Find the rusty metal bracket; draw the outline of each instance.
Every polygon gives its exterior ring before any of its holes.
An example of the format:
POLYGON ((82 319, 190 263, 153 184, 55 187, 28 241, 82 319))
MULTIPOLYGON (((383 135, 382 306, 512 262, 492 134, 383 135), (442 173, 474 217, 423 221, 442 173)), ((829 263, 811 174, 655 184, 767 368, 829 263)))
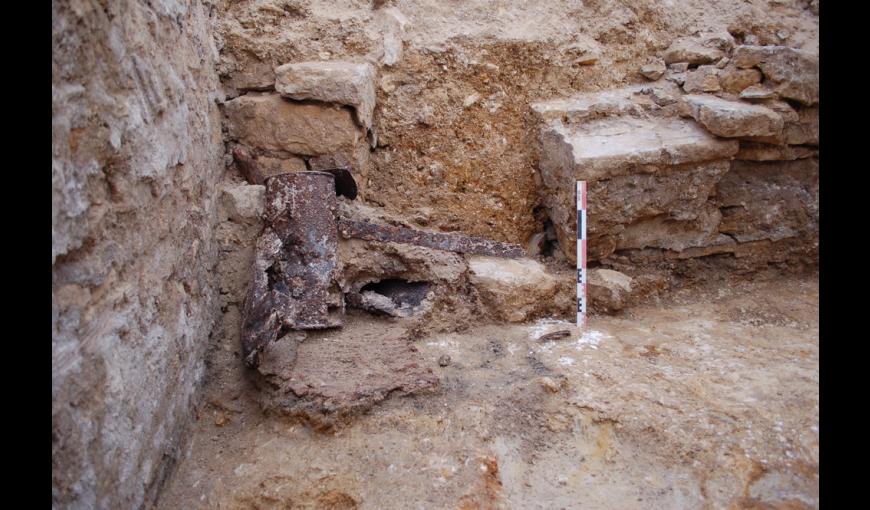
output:
POLYGON ((343 238, 355 238, 383 242, 393 242, 413 245, 455 252, 509 258, 519 258, 525 255, 524 250, 518 245, 455 233, 443 233, 422 231, 404 227, 377 224, 365 221, 361 221, 344 218, 338 218, 338 229, 343 238))
POLYGON ((356 199, 358 192, 358 186, 353 176, 354 170, 350 162, 343 156, 337 154, 332 155, 313 157, 308 160, 308 164, 311 171, 318 171, 327 172, 333 174, 335 178, 335 191, 337 195, 344 196, 351 200, 356 199))

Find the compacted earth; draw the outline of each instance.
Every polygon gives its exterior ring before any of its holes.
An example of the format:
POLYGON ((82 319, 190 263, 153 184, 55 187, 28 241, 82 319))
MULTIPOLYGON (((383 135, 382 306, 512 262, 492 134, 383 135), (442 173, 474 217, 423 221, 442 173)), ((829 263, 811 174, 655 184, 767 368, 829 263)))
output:
MULTIPOLYGON (((465 331, 412 338, 412 347, 436 382, 410 395, 391 394, 337 426, 324 429, 280 413, 264 411, 262 392, 238 357, 238 346, 224 345, 210 355, 210 372, 194 430, 157 503, 158 508, 262 509, 293 508, 439 509, 540 508, 626 509, 639 508, 815 508, 819 506, 818 276, 756 278, 750 282, 718 281, 680 290, 659 302, 629 308, 615 316, 592 316, 583 332, 556 318, 516 325, 482 324, 465 331), (568 328, 569 336, 544 335, 568 328)), ((307 342, 336 342, 337 364, 343 363, 340 353, 363 343, 373 348, 402 334, 403 321, 352 312, 343 330, 326 332, 299 345, 301 357, 307 342)), ((371 367, 344 366, 340 373, 366 372, 371 367)), ((329 389, 331 380, 313 382, 329 389)))

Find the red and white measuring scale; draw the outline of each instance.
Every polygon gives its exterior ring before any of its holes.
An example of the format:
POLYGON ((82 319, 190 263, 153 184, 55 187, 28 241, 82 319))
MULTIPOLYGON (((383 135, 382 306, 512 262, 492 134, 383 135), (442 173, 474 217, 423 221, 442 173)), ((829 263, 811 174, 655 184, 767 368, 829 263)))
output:
POLYGON ((577 314, 576 319, 577 323, 577 327, 585 327, 586 323, 586 286, 587 282, 586 267, 586 225, 587 185, 586 181, 576 181, 577 224, 577 314))

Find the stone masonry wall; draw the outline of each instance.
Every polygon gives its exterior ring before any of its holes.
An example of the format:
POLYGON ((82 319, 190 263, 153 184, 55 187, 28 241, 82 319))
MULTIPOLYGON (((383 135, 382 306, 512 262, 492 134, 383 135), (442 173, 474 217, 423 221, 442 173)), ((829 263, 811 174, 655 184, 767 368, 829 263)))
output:
POLYGON ((204 355, 218 310, 212 271, 219 253, 213 239, 218 181, 224 172, 220 114, 210 4, 185 0, 93 2, 69 0, 52 4, 52 508, 141 508, 154 499, 179 450, 192 409, 192 398, 204 371, 204 355))

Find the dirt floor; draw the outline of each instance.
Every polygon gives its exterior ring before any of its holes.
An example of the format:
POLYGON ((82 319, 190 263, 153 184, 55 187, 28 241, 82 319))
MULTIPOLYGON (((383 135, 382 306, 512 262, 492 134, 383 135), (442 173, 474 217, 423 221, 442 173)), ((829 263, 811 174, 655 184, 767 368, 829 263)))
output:
MULTIPOLYGON (((571 325, 551 319, 523 325, 482 325, 472 330, 417 339, 414 344, 428 368, 441 379, 439 387, 408 397, 391 396, 334 433, 322 433, 283 417, 264 414, 232 344, 219 347, 212 355, 211 373, 194 433, 159 501, 159 508, 275 509, 280 508, 460 508, 622 509, 659 508, 817 508, 819 504, 818 454, 819 450, 818 276, 709 284, 676 292, 665 301, 624 311, 621 315, 592 317, 584 334, 540 342, 540 335, 571 325)), ((386 339, 402 322, 353 313, 345 327, 376 343, 381 330, 386 339)))

